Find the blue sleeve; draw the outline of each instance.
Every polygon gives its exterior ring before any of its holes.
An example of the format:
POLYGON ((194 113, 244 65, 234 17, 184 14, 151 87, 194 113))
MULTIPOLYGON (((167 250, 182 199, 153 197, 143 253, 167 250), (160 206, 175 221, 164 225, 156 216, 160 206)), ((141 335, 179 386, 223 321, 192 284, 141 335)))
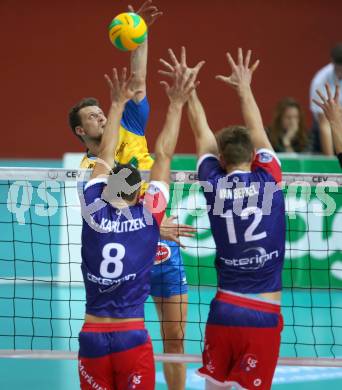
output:
POLYGON ((128 101, 127 103, 122 117, 121 124, 124 128, 133 133, 144 137, 145 133, 146 125, 148 120, 150 109, 149 103, 147 98, 145 95, 144 99, 137 103, 132 100, 128 101))
POLYGON ((83 192, 85 205, 88 206, 93 203, 98 199, 101 199, 102 194, 104 187, 108 184, 102 179, 92 179, 94 180, 90 180, 85 186, 83 192))
POLYGON ((217 157, 213 155, 209 154, 205 155, 203 155, 198 161, 197 166, 198 176, 200 181, 207 181, 224 172, 217 157))

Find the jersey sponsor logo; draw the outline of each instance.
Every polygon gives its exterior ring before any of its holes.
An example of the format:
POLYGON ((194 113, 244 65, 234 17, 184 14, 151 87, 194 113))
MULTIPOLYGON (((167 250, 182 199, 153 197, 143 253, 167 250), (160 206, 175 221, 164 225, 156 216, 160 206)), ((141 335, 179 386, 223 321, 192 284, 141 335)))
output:
POLYGON ((278 258, 279 254, 278 250, 267 253, 265 249, 261 247, 255 247, 246 249, 242 252, 247 254, 252 253, 256 253, 253 255, 248 257, 234 258, 228 259, 221 257, 220 259, 224 261, 226 265, 239 268, 243 270, 256 270, 264 267, 267 261, 278 258))
POLYGON ((160 264, 170 259, 171 255, 171 250, 169 246, 167 244, 159 242, 158 244, 157 251, 154 264, 160 264))
POLYGON ((129 281, 134 281, 136 278, 136 274, 129 274, 124 276, 124 277, 117 279, 112 279, 100 277, 94 275, 89 272, 87 274, 87 280, 91 282, 92 282, 104 287, 99 287, 99 292, 102 293, 107 293, 112 291, 119 287, 122 283, 129 281))
POLYGON ((268 153, 263 152, 258 154, 258 160, 262 163, 268 163, 272 161, 273 157, 272 155, 268 153))

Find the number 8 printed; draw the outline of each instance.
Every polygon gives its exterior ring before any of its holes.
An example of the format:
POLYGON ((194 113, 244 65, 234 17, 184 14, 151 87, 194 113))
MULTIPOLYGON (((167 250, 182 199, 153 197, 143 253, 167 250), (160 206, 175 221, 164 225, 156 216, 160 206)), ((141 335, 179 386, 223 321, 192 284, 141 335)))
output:
POLYGON ((102 253, 103 260, 100 265, 100 273, 102 277, 114 279, 119 277, 123 271, 123 264, 122 260, 125 255, 125 248, 123 245, 116 243, 109 243, 104 246, 102 253), (114 264, 114 270, 110 273, 109 268, 110 264, 114 264), (111 252, 114 248, 116 251, 116 256, 111 256, 111 252))

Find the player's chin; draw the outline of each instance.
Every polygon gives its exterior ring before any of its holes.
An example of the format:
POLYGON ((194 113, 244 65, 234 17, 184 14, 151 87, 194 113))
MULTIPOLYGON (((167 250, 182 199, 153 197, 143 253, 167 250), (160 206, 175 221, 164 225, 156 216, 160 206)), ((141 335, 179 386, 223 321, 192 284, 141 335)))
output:
POLYGON ((92 138, 93 141, 99 141, 97 142, 101 141, 103 133, 103 129, 98 129, 100 130, 96 133, 98 134, 93 135, 92 138))

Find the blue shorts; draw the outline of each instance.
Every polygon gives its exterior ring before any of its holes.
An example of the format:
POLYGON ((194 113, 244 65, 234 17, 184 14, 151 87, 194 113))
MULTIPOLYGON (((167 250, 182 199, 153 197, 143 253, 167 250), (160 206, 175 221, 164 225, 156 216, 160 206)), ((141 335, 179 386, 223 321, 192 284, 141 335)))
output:
POLYGON ((188 290, 186 276, 179 246, 175 242, 162 240, 158 244, 158 249, 155 263, 152 270, 151 289, 151 295, 157 297, 169 298, 176 295, 186 294, 188 290))

